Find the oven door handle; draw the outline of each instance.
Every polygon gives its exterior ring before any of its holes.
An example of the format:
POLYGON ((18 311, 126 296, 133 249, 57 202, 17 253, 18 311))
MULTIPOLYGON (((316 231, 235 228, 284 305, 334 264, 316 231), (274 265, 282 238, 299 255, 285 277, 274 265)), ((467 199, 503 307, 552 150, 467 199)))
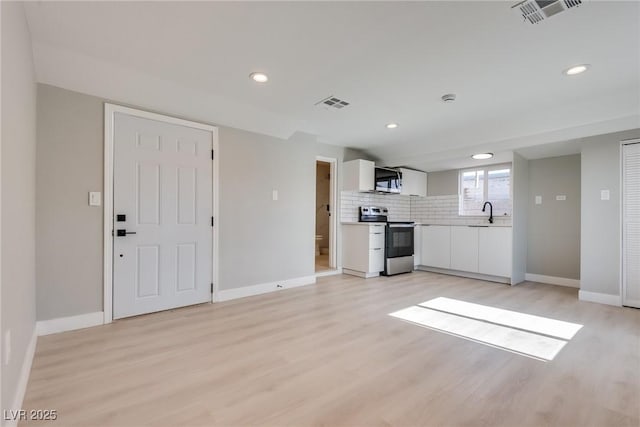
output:
POLYGON ((388 227, 393 228, 415 228, 415 224, 387 224, 388 227))

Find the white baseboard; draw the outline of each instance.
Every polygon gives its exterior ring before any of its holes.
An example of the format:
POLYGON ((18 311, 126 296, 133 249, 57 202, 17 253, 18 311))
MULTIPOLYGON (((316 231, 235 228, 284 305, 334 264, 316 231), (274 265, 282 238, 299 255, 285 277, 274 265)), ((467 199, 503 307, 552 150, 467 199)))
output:
POLYGON ((343 269, 343 273, 349 275, 355 276, 367 279, 370 278, 377 277, 381 276, 379 272, 372 273, 370 272, 363 272, 355 270, 344 268, 343 269))
POLYGON ((40 336, 81 329, 96 326, 104 324, 104 312, 95 312, 85 314, 47 320, 37 322, 36 327, 38 336, 40 336))
POLYGON ((535 282, 556 285, 576 288, 580 289, 580 280, 558 277, 527 273, 525 275, 525 280, 535 282))
POLYGON ((615 295, 599 293, 591 292, 580 290, 579 293, 579 300, 584 301, 597 303, 621 307, 622 305, 622 300, 620 295, 615 295))
POLYGON ((470 272, 466 272, 455 270, 424 266, 420 265, 416 270, 456 276, 480 280, 493 282, 506 284, 511 285, 510 278, 506 277, 495 276, 476 273, 470 272))
MULTIPOLYGON (((11 409, 15 415, 22 407, 27 387, 35 352, 37 341, 37 328, 34 328, 32 336, 26 350, 21 369, 16 391, 11 409)), ((5 427, 14 427, 18 425, 18 417, 14 420, 6 420, 5 427)))
POLYGON ((262 294, 308 285, 316 283, 316 276, 313 275, 273 282, 260 284, 233 289, 221 290, 218 293, 217 301, 220 302, 262 294))
POLYGON ((322 277, 335 275, 339 275, 343 273, 343 269, 339 267, 339 268, 331 270, 322 271, 315 273, 315 277, 322 277))

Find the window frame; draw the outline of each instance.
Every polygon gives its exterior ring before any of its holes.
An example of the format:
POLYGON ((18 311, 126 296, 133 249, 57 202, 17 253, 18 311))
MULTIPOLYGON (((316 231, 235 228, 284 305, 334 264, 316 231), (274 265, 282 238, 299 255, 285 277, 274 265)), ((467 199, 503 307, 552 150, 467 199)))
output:
POLYGON ((513 163, 501 163, 499 164, 483 165, 461 169, 458 170, 458 217, 467 217, 471 218, 476 217, 484 217, 484 215, 472 214, 463 214, 463 198, 464 194, 462 186, 463 182, 462 177, 465 172, 473 172, 481 170, 484 170, 483 187, 483 193, 485 197, 485 202, 488 194, 488 190, 489 182, 488 175, 490 171, 506 169, 509 169, 509 199, 511 203, 511 212, 507 215, 496 215, 494 218, 502 217, 511 218, 513 213, 513 163))

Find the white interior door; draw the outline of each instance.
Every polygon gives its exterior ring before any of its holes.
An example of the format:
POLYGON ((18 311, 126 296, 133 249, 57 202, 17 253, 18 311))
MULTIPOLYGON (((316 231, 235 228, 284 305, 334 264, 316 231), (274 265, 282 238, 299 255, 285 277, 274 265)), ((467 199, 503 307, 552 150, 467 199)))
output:
POLYGON ((113 204, 114 208, 113 267, 113 315, 115 319, 211 301, 212 265, 212 133, 208 131, 119 113, 114 114, 114 155, 113 204))
POLYGON ((640 143, 623 145, 622 175, 623 195, 623 246, 622 250, 623 254, 623 305, 640 308, 640 143))

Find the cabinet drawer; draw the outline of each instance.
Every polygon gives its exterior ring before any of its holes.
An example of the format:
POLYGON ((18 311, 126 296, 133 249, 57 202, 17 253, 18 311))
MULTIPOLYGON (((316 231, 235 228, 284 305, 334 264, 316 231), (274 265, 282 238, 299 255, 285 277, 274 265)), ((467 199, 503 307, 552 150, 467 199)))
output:
POLYGON ((379 249, 369 249, 369 272, 380 272, 384 270, 384 247, 379 249))
POLYGON ((370 225, 369 228, 369 233, 372 234, 384 233, 385 231, 385 225, 378 224, 376 225, 370 225))
POLYGON ((382 232, 370 233, 369 236, 369 249, 375 249, 379 248, 384 249, 385 245, 385 235, 383 230, 382 232))

